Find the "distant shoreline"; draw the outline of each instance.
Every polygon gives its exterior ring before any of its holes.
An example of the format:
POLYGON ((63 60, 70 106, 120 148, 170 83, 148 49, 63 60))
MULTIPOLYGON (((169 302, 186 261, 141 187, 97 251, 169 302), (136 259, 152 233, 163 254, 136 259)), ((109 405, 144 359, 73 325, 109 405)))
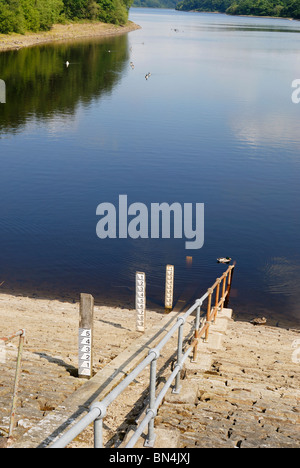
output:
POLYGON ((292 21, 300 21, 296 19, 291 17, 274 16, 260 15, 247 15, 245 14, 235 15, 224 12, 218 11, 207 11, 191 10, 187 11, 183 10, 175 10, 178 11, 198 13, 218 14, 222 14, 231 17, 237 17, 256 18, 275 19, 280 19, 292 21))
POLYGON ((140 26, 130 21, 129 21, 123 26, 116 26, 116 25, 99 22, 93 23, 72 23, 64 25, 57 24, 52 27, 50 31, 33 33, 19 34, 0 34, 0 52, 11 50, 17 50, 25 47, 29 47, 41 44, 51 43, 60 41, 79 40, 77 39, 92 38, 114 36, 127 33, 141 28, 140 26))

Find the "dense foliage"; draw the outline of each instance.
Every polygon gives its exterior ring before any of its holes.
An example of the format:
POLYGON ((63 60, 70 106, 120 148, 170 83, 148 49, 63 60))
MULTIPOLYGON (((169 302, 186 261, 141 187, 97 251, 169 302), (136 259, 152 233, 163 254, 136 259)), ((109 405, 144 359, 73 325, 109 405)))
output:
POLYGON ((64 6, 64 13, 67 19, 83 19, 96 20, 119 24, 125 24, 128 18, 128 11, 131 4, 131 0, 63 0, 64 6))
POLYGON ((57 21, 63 8, 63 4, 62 0, 0 0, 0 32, 5 33, 14 32, 23 33, 27 30, 36 31, 49 29, 53 23, 57 21))
POLYGON ((160 8, 165 8, 174 9, 178 3, 179 0, 134 0, 133 6, 136 7, 160 8))
POLYGON ((5 34, 13 32, 22 33, 29 31, 49 30, 54 23, 69 20, 95 20, 118 24, 125 24, 128 18, 128 10, 131 4, 131 0, 0 0, 0 33, 5 34))
POLYGON ((193 10, 198 11, 209 11, 213 12, 216 11, 233 15, 246 15, 263 16, 286 17, 300 19, 300 0, 183 0, 176 7, 177 10, 187 11, 193 10))

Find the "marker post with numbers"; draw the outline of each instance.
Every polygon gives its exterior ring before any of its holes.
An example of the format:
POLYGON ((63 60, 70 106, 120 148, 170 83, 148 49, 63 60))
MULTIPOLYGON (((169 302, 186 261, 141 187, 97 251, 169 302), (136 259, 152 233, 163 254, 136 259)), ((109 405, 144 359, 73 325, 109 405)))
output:
POLYGON ((146 278, 145 273, 141 272, 136 272, 136 315, 137 313, 136 322, 136 330, 141 332, 145 332, 145 322, 146 300, 146 278))
POLYGON ((80 319, 79 323, 78 346, 79 350, 78 359, 78 374, 79 378, 83 378, 90 379, 92 376, 92 372, 93 362, 92 358, 93 350, 93 327, 94 305, 94 299, 92 295, 86 294, 81 294, 80 299, 80 319))
POLYGON ((167 265, 166 268, 166 274, 165 295, 165 311, 168 312, 172 311, 173 307, 173 303, 174 283, 174 266, 172 265, 167 265))

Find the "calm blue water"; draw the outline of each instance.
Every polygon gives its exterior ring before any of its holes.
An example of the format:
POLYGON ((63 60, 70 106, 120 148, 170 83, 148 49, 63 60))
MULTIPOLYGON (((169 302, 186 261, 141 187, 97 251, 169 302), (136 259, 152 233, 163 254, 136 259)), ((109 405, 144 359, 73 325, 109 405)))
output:
POLYGON ((148 307, 161 307, 163 303, 165 264, 174 264, 176 273, 176 299, 181 301, 201 296, 225 268, 215 262, 218 256, 229 256, 237 261, 231 305, 239 316, 263 314, 281 323, 285 318, 300 324, 298 297, 300 274, 299 230, 300 106, 291 103, 292 81, 300 76, 300 24, 291 20, 228 17, 224 15, 187 13, 164 10, 132 9, 129 17, 143 28, 121 37, 51 45, 0 54, 0 77, 7 83, 7 104, 0 104, 0 244, 0 282, 5 281, 2 290, 78 298, 79 292, 89 292, 105 305, 119 303, 133 307, 135 270, 147 272, 148 307), (147 239, 99 240, 96 235, 96 207, 101 202, 117 203, 119 194, 127 194, 129 203, 142 202, 149 206, 153 202, 205 203, 205 244, 201 250, 187 251, 181 239, 147 239), (192 266, 187 265, 186 256, 193 256, 192 266), (150 71, 152 76, 145 81, 145 74, 150 71), (69 68, 64 67, 67 59, 71 64, 69 68))

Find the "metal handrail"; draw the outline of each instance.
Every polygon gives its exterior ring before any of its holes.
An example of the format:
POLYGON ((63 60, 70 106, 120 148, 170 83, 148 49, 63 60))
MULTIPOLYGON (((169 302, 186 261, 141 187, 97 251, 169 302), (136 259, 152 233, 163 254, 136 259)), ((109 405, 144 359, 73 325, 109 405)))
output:
POLYGON ((106 416, 108 407, 139 375, 150 363, 150 384, 149 388, 150 398, 149 407, 143 420, 127 444, 125 448, 133 448, 148 424, 148 437, 146 442, 146 446, 153 447, 155 439, 154 426, 154 421, 159 407, 165 395, 175 379, 174 393, 180 393, 180 372, 184 363, 193 350, 193 360, 196 359, 199 340, 205 333, 205 341, 207 341, 211 322, 216 320, 217 313, 228 303, 235 264, 229 266, 221 278, 217 279, 213 286, 199 299, 180 317, 155 348, 150 350, 147 357, 119 384, 100 402, 96 402, 92 404, 88 413, 53 444, 50 448, 64 448, 71 442, 94 421, 94 448, 103 448, 103 420, 106 416), (155 396, 156 386, 156 365, 162 349, 174 334, 178 329, 177 361, 173 371, 157 397, 155 396), (183 327, 189 317, 196 309, 194 339, 188 349, 183 353, 183 327), (206 299, 208 299, 206 317, 201 326, 201 308, 206 299), (215 303, 212 307, 213 295, 216 290, 215 303), (221 283, 222 287, 221 298, 220 295, 221 283))
POLYGON ((21 336, 25 337, 25 331, 26 330, 22 329, 18 331, 12 335, 11 335, 7 337, 2 337, 1 336, 0 341, 8 342, 17 337, 21 337, 21 336))

